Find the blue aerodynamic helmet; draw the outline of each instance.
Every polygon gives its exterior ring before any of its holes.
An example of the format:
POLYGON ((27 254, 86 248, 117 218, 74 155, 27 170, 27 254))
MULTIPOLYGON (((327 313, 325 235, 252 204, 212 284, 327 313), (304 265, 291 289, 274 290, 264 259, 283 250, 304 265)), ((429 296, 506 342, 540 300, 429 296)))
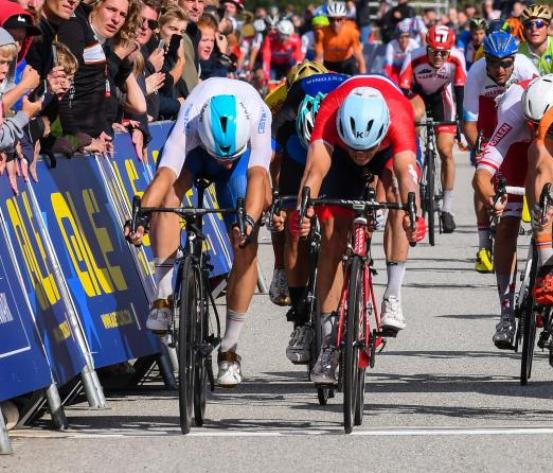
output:
POLYGON ((518 42, 514 36, 504 31, 495 31, 486 36, 483 43, 483 49, 486 56, 502 58, 515 55, 518 51, 518 42))
POLYGON ((198 130, 200 139, 207 152, 218 159, 235 159, 245 152, 250 138, 250 116, 244 103, 232 95, 218 95, 212 97, 206 102, 200 114, 198 130))
POLYGON ((337 129, 340 137, 345 144, 350 148, 361 151, 367 150, 376 146, 385 138, 390 124, 390 116, 388 107, 380 91, 372 87, 357 87, 351 91, 344 101, 339 110, 337 116, 337 129))

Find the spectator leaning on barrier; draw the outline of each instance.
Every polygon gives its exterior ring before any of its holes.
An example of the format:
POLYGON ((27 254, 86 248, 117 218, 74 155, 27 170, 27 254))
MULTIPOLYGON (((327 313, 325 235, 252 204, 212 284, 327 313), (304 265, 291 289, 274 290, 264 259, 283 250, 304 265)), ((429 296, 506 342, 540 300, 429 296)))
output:
POLYGON ((68 21, 62 24, 58 31, 58 39, 67 45, 79 62, 79 68, 75 76, 73 87, 69 94, 66 94, 60 104, 60 121, 64 134, 75 136, 89 135, 92 139, 92 151, 101 153, 111 150, 112 123, 108 123, 107 107, 112 93, 106 54, 104 47, 106 40, 111 39, 124 25, 129 6, 128 0, 98 0, 92 8, 82 3, 77 9, 74 16, 68 21))

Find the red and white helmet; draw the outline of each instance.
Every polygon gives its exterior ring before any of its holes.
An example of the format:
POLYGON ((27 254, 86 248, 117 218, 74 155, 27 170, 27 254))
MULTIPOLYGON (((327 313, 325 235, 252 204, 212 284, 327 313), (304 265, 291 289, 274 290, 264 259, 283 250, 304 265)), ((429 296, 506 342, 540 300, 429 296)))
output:
POLYGON ((455 36, 454 31, 450 28, 446 26, 440 25, 434 25, 428 30, 427 37, 427 43, 430 48, 437 50, 450 50, 455 42, 455 36))

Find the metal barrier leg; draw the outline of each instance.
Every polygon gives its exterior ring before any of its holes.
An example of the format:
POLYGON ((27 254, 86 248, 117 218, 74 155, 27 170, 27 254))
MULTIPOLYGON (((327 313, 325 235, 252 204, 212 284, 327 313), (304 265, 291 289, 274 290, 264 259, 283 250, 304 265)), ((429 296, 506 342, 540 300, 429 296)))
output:
POLYGON ((258 291, 262 294, 268 294, 269 290, 263 269, 258 261, 257 265, 258 273, 258 278, 257 283, 258 291))
POLYGON ((178 386, 172 367, 171 357, 169 351, 165 345, 162 345, 162 349, 157 361, 161 376, 162 376, 165 386, 170 389, 176 390, 178 386))
POLYGON ((86 364, 81 372, 81 376, 85 390, 87 399, 91 408, 103 409, 107 408, 107 404, 105 398, 102 387, 95 370, 91 370, 86 364))
POLYGON ((4 420, 3 415, 0 407, 0 455, 12 454, 13 452, 4 420))
POLYGON ((68 428, 68 423, 57 387, 55 384, 51 384, 46 390, 46 394, 49 408, 52 419, 53 424, 55 429, 60 430, 64 430, 68 428))

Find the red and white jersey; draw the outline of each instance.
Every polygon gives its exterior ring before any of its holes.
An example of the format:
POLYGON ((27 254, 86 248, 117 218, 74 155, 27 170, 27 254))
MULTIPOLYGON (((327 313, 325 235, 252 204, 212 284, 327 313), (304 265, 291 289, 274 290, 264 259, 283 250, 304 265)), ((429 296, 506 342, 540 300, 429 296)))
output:
POLYGON ((413 109, 409 101, 393 81, 383 76, 375 75, 357 75, 347 80, 326 96, 320 106, 311 136, 311 142, 319 141, 323 142, 332 148, 336 146, 346 149, 347 147, 340 138, 337 129, 337 114, 340 107, 351 91, 358 87, 374 87, 382 93, 390 112, 390 125, 386 136, 379 146, 379 151, 391 147, 393 155, 405 151, 412 151, 416 154, 416 134, 414 124, 414 114, 413 109))
POLYGON ((424 95, 431 95, 449 88, 450 95, 452 95, 452 86, 464 86, 466 82, 466 73, 465 60, 462 52, 455 48, 453 48, 443 66, 439 69, 434 68, 429 62, 426 47, 421 47, 412 52, 407 55, 400 73, 399 84, 402 89, 409 90, 414 90, 424 95))
POLYGON ((399 75, 406 57, 408 53, 418 48, 420 44, 414 39, 409 37, 409 43, 405 51, 402 50, 397 39, 390 41, 387 45, 384 60, 384 71, 386 75, 394 80, 394 82, 399 82, 399 75))
POLYGON ((499 96, 503 94, 512 84, 531 79, 538 76, 539 72, 530 59, 521 54, 516 54, 512 75, 504 86, 500 86, 492 79, 488 75, 486 71, 486 60, 483 58, 474 63, 468 73, 464 96, 463 109, 463 117, 464 121, 477 122, 478 131, 482 130, 485 139, 489 139, 494 131, 497 123, 497 107, 496 102, 499 96))
POLYGON ((269 74, 271 67, 275 65, 278 66, 293 65, 302 61, 303 60, 302 43, 300 37, 295 33, 290 36, 286 41, 282 41, 278 33, 269 33, 264 40, 262 48, 262 53, 263 67, 266 73, 269 74))
MULTIPOLYGON (((489 142, 485 145, 481 159, 478 163, 477 170, 484 169, 494 175, 498 170, 506 157, 511 146, 517 143, 531 141, 532 137, 531 133, 527 124, 527 120, 524 115, 521 99, 524 91, 532 80, 527 80, 512 85, 503 95, 499 101, 497 112, 497 125, 489 142)), ((520 156, 520 159, 526 159, 526 156, 520 156)))

